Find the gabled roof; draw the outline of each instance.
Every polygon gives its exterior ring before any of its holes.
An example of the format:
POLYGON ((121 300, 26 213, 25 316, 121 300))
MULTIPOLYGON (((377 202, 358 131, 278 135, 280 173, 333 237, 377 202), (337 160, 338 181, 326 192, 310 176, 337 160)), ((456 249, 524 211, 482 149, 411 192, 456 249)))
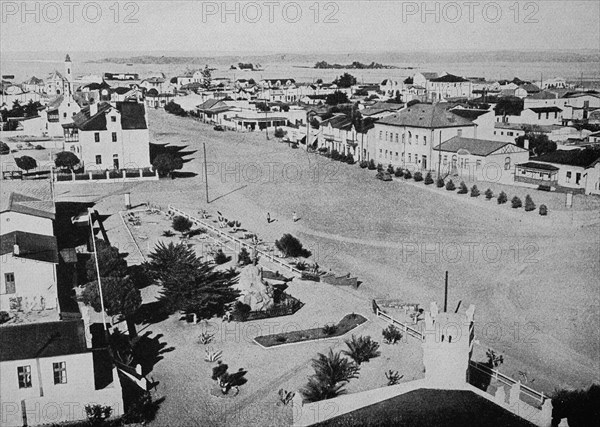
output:
POLYGON ((425 79, 429 80, 434 79, 438 77, 438 73, 434 72, 421 72, 420 74, 424 76, 425 78, 425 79))
POLYGON ((560 112, 564 111, 560 108, 556 106, 549 106, 545 107, 533 107, 527 108, 537 113, 556 112, 560 112))
POLYGON ((0 212, 15 212, 45 218, 54 219, 56 211, 54 203, 52 200, 50 185, 48 181, 36 181, 32 180, 22 181, 8 181, 4 180, 0 186, 0 212))
POLYGON ((442 128, 466 126, 476 126, 473 122, 447 110, 447 104, 425 104, 419 103, 400 111, 393 115, 379 120, 376 124, 381 124, 399 126, 404 126, 433 129, 438 128, 442 128))
POLYGON ((84 328, 84 324, 82 320, 60 321, 11 325, 0 327, 0 362, 16 360, 23 360, 83 353, 87 352, 84 328))
POLYGON ((490 112, 490 110, 470 109, 460 108, 456 108, 451 110, 451 112, 460 116, 461 117, 472 121, 485 114, 490 112))
POLYGON ((559 150, 531 159, 531 160, 550 163, 574 166, 586 168, 595 163, 600 157, 600 150, 596 149, 575 149, 573 150, 559 150))
POLYGON ((61 73, 56 70, 53 71, 53 72, 49 74, 48 80, 54 80, 56 79, 61 80, 65 80, 61 73))
POLYGON ((331 127, 338 129, 342 129, 349 130, 352 126, 352 122, 349 117, 343 114, 340 114, 335 116, 321 122, 320 127, 322 128, 331 125, 331 127))
POLYGON ((93 82, 86 85, 82 86, 82 89, 87 89, 91 91, 94 90, 107 89, 111 89, 111 86, 105 81, 103 79, 101 83, 99 83, 93 82))
POLYGON ((526 90, 528 92, 532 93, 536 92, 540 92, 541 90, 539 87, 531 83, 526 83, 519 86, 520 87, 518 88, 526 90))
POLYGON ((14 254, 15 257, 23 258, 32 260, 58 264, 58 251, 56 238, 53 236, 43 235, 19 231, 14 231, 0 236, 0 255, 5 255, 13 252, 16 244, 19 248, 19 254, 14 254))
POLYGON ((537 92, 527 96, 526 99, 534 99, 538 100, 551 99, 557 99, 558 97, 557 93, 545 90, 541 90, 543 91, 537 92))
POLYGON ((64 94, 63 96, 62 94, 57 96, 53 99, 46 105, 46 109, 49 111, 57 109, 62 103, 64 100, 64 94))
MULTIPOLYGON (((471 155, 482 156, 486 156, 491 154, 508 145, 516 145, 507 142, 467 138, 456 136, 442 143, 442 144, 434 149, 449 152, 457 152, 460 150, 468 151, 471 155)), ((523 151, 528 151, 524 149, 520 149, 523 151)))
POLYGON ((43 85, 44 83, 44 81, 34 76, 31 77, 31 78, 24 82, 24 84, 29 85, 43 85))
POLYGON ((145 109, 143 104, 135 102, 124 101, 126 102, 117 102, 114 107, 110 103, 102 102, 98 104, 98 112, 94 115, 90 117, 90 106, 84 108, 77 114, 73 118, 73 123, 79 130, 86 131, 97 131, 106 130, 106 112, 115 107, 120 112, 120 119, 122 130, 147 129, 147 125, 145 117, 145 109))
POLYGON ((224 101, 219 99, 212 98, 207 100, 201 104, 196 107, 199 111, 215 113, 226 111, 230 109, 230 108, 224 101))
POLYGON ((443 76, 439 77, 430 79, 431 82, 446 82, 451 83, 464 82, 468 82, 470 81, 461 77, 450 74, 446 74, 443 76))

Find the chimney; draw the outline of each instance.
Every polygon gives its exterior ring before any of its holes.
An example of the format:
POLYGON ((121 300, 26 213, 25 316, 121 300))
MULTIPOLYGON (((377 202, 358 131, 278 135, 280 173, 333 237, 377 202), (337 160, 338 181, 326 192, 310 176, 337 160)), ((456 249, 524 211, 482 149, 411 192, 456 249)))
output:
POLYGON ((90 108, 90 117, 91 117, 97 114, 98 110, 98 104, 95 102, 94 102, 89 106, 90 108))
POLYGON ((20 252, 19 245, 15 243, 13 246, 13 254, 16 256, 20 255, 20 252))

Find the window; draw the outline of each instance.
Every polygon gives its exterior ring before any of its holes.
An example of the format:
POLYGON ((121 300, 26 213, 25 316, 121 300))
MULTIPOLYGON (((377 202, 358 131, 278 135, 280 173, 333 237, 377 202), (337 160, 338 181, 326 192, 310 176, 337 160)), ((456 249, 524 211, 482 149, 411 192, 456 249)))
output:
POLYGON ((95 161, 97 165, 101 165, 102 163, 102 159, 101 155, 96 155, 95 157, 95 161))
POLYGON ((99 132, 95 132, 94 135, 95 142, 100 142, 100 134, 99 132))
POLYGON ((411 144, 412 142, 412 134, 409 130, 408 137, 408 143, 411 144))
POLYGON ((398 143, 399 141, 399 135, 397 132, 395 135, 395 142, 398 143))
POLYGON ((388 133, 386 130, 385 135, 385 139, 387 142, 388 138, 388 133))
POLYGON ((112 132, 112 142, 117 142, 117 134, 116 132, 112 132))
POLYGON ((111 122, 116 122, 116 116, 111 116, 111 122))
POLYGON ((507 135, 510 136, 514 136, 514 133, 512 132, 507 132, 507 135))
POLYGON ((381 140, 383 137, 383 131, 380 131, 379 134, 379 139, 381 140))
POLYGON ((18 382, 19 388, 31 388, 32 386, 31 373, 31 368, 30 364, 25 366, 21 366, 17 368, 18 374, 18 382))
POLYGON ((427 136, 423 136, 423 141, 424 145, 427 145, 427 136))
POLYGON ((63 118, 66 118, 67 117, 67 113, 65 111, 63 114, 63 118))
POLYGON ((492 133, 495 135, 498 133, 495 131, 492 133))
POLYGON ((66 362, 57 362, 53 364, 54 380, 54 384, 66 384, 67 382, 66 369, 66 362))
POLYGON ((462 129, 458 129, 457 132, 457 134, 459 137, 462 136, 462 129))
POLYGON ((399 154, 398 152, 395 152, 395 156, 396 160, 398 160, 399 154))
POLYGON ((476 160, 476 170, 479 170, 481 167, 481 160, 476 160))
POLYGON ((13 272, 8 272, 10 273, 5 273, 4 278, 5 276, 5 284, 4 288, 0 294, 13 294, 16 292, 15 281, 15 277, 13 272))
POLYGON ((408 162, 411 163, 411 153, 409 153, 408 156, 408 162))
POLYGON ((402 136, 402 144, 405 144, 406 135, 403 133, 402 136))
POLYGON ((576 184, 578 185, 580 184, 581 174, 582 173, 576 173, 576 184))
POLYGON ((511 159, 510 157, 506 157, 505 159, 505 163, 504 168, 506 170, 510 170, 511 168, 511 159))
POLYGON ((415 135, 415 144, 418 144, 419 142, 419 136, 417 135, 415 135))
POLYGON ((445 155, 443 157, 443 165, 446 165, 447 163, 447 157, 449 156, 445 155))

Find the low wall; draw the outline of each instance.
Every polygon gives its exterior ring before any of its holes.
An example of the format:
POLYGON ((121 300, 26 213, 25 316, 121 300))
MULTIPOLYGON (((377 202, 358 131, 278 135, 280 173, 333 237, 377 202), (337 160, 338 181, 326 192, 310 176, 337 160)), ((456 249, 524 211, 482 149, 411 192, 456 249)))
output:
POLYGON ((132 172, 126 173, 125 169, 121 172, 121 176, 115 177, 110 170, 102 174, 95 173, 90 171, 82 174, 77 174, 73 173, 69 174, 53 174, 54 180, 57 184, 67 183, 71 184, 76 183, 87 183, 91 182, 114 183, 149 181, 155 181, 159 180, 158 171, 151 175, 143 173, 145 172, 141 169, 135 174, 138 176, 132 176, 132 172))

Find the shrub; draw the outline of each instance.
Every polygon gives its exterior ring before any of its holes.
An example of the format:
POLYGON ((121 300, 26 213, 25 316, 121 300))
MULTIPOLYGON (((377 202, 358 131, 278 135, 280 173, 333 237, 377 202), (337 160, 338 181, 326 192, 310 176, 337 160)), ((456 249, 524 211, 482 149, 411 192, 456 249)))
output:
POLYGON ((295 396, 295 392, 290 392, 286 390, 282 389, 280 389, 278 393, 279 397, 279 400, 278 405, 280 403, 285 406, 289 404, 295 396))
POLYGON ((443 178, 442 177, 438 177, 436 181, 436 186, 439 188, 441 188, 445 186, 445 183, 443 178))
POLYGON ((373 170, 377 169, 377 165, 376 167, 375 163, 373 159, 370 159, 368 163, 368 170, 373 170))
POLYGON ((446 190, 450 191, 454 191, 456 189, 455 185, 452 180, 449 180, 446 184, 446 190))
POLYGON ((394 175, 397 177, 402 177, 404 174, 404 172, 402 168, 398 167, 399 168, 396 168, 394 175))
POLYGON ((348 154, 346 157, 346 163, 351 165, 354 164, 355 164, 355 162, 354 158, 352 154, 348 154))
POLYGON ((282 128, 278 127, 279 128, 276 128, 274 132, 274 136, 277 138, 282 138, 284 137, 286 133, 282 128))
POLYGON ((214 258, 214 260, 217 265, 221 265, 226 263, 232 258, 230 257, 229 257, 224 253, 222 249, 220 249, 215 253, 214 258))
POLYGON ((359 164, 360 168, 365 169, 368 167, 369 163, 367 161, 362 160, 359 164))
POLYGON ((323 327, 322 330, 325 335, 330 336, 336 333, 338 329, 338 326, 335 324, 328 324, 323 327))
POLYGON ((200 335, 199 339, 199 343, 205 345, 209 344, 213 339, 214 338, 214 334, 209 334, 208 332, 204 332, 200 335))
POLYGON ((36 145, 35 148, 37 150, 44 150, 45 148, 44 146, 40 145, 36 145))
POLYGON ((294 143, 291 144, 291 148, 294 149, 298 149, 299 147, 299 145, 298 144, 294 142, 294 143))
POLYGON ((152 167, 153 171, 157 171, 160 177, 168 176, 172 176, 173 171, 182 169, 183 165, 183 159, 179 156, 173 153, 166 152, 168 153, 162 153, 156 156, 152 162, 152 167))
POLYGON ((186 234, 187 237, 190 238, 194 237, 198 235, 204 234, 208 231, 206 229, 202 228, 198 228, 188 231, 186 234))
POLYGON ((327 355, 319 353, 317 358, 311 361, 315 374, 309 378, 309 382, 300 391, 306 402, 316 402, 321 400, 333 398, 346 392, 342 387, 352 379, 358 378, 358 374, 359 368, 356 364, 341 356, 340 352, 334 353, 331 348, 327 355))
POLYGON ((424 180, 424 184, 426 185, 430 185, 434 183, 432 176, 430 172, 428 172, 424 180))
POLYGON ((0 155, 6 155, 10 153, 10 149, 8 145, 5 143, 0 141, 0 155))
POLYGON ((546 216, 548 214, 548 210, 546 205, 542 204, 539 208, 539 214, 543 216, 546 216))
POLYGON ((530 195, 528 194, 525 199, 525 211, 530 212, 528 211, 532 211, 536 209, 536 206, 532 199, 530 195))
POLYGON ((0 311, 0 324, 6 323, 9 319, 10 321, 10 316, 8 312, 4 311, 0 311))
POLYGON ((516 196, 515 195, 511 201, 511 204, 512 208, 518 208, 522 207, 522 202, 520 198, 516 196))
POLYGON ((417 182, 423 181, 423 177, 421 172, 415 172, 414 177, 413 179, 417 182))
POLYGON ((462 181, 459 186, 458 194, 467 194, 468 192, 468 188, 464 182, 465 181, 462 181))
POLYGON ((411 174, 410 170, 406 170, 404 173, 404 177, 407 181, 408 180, 412 178, 412 174, 411 174))
POLYGON ((243 321, 247 319, 250 312, 251 312, 251 308, 250 305, 244 303, 238 300, 239 301, 236 301, 233 307, 232 313, 234 318, 239 321, 243 321))
POLYGON ((491 200, 489 199, 493 198, 493 192, 492 190, 488 188, 485 192, 485 196, 487 200, 491 200))
POLYGON ((205 361, 211 363, 218 362, 221 358, 222 354, 222 350, 219 350, 215 351, 211 348, 210 347, 205 349, 205 361))
POLYGON ((91 425, 95 426, 104 423, 105 420, 111 416, 113 409, 109 406, 105 406, 97 404, 93 405, 86 405, 85 408, 86 416, 91 425))
POLYGON ((393 175, 395 173, 394 168, 390 163, 387 168, 387 172, 393 175))
POLYGON ((59 168, 63 168, 73 170, 80 162, 79 158, 73 153, 69 151, 63 151, 56 154, 55 159, 55 166, 59 168))
POLYGON ((192 221, 185 217, 181 216, 175 216, 172 221, 172 227, 175 231, 179 232, 183 235, 184 233, 189 231, 193 224, 192 221))
POLYGON ((290 234, 284 234, 280 239, 275 241, 275 245, 280 252, 286 257, 303 257, 308 258, 311 254, 311 252, 304 248, 301 242, 295 237, 290 234))
POLYGON ((166 230, 162 232, 162 236, 165 237, 171 237, 175 236, 175 233, 173 231, 169 230, 166 230))
POLYGON ((380 163, 378 163, 376 168, 378 172, 383 171, 383 165, 380 163))
POLYGON ((18 167, 23 170, 28 171, 37 167, 37 163, 35 159, 29 156, 21 156, 23 157, 19 157, 15 158, 15 162, 18 167))
POLYGON ((387 328, 382 331, 382 334, 386 343, 390 344, 394 344, 400 340, 402 339, 403 335, 397 327, 393 325, 389 325, 387 328))
POLYGON ((334 160, 339 160, 340 156, 340 153, 336 150, 335 149, 331 151, 331 159, 334 160))
POLYGON ((399 384, 400 381, 403 377, 403 375, 399 375, 398 371, 389 370, 389 371, 385 373, 386 378, 388 381, 387 385, 390 386, 399 384))
POLYGON ((505 192, 503 191, 501 191, 498 196, 497 201, 498 204, 505 204, 507 201, 507 196, 505 192))
POLYGON ((252 264, 252 260, 250 256, 250 255, 245 247, 242 247, 242 248, 238 255, 238 264, 242 266, 252 264))
POLYGON ((380 355, 379 348, 379 343, 372 341, 370 336, 355 337, 353 334, 350 340, 345 340, 346 345, 348 346, 348 350, 343 351, 343 353, 351 358, 358 365, 364 362, 368 362, 370 359, 378 357, 380 355))
POLYGON ((473 197, 478 197, 480 194, 480 192, 476 185, 472 185, 474 186, 471 188, 470 196, 473 197))

